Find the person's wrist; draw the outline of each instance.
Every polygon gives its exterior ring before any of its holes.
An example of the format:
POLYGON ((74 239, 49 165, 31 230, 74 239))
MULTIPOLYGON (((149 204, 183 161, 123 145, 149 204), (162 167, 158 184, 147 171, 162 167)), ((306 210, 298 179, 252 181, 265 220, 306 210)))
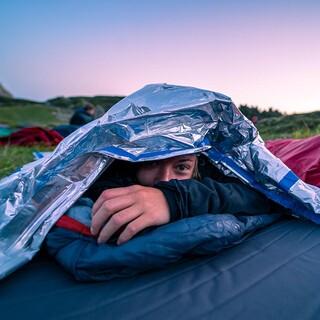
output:
POLYGON ((180 219, 179 211, 179 207, 177 203, 176 191, 172 186, 172 185, 167 182, 158 182, 154 187, 161 191, 165 199, 168 206, 169 212, 169 221, 172 222, 180 219))

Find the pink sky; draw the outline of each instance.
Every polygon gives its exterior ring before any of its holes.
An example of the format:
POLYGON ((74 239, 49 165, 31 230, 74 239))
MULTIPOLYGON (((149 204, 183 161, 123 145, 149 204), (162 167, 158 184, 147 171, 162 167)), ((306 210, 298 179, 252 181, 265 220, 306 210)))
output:
POLYGON ((226 5, 216 1, 172 1, 164 0, 156 3, 145 1, 94 1, 43 2, 34 0, 27 4, 22 1, 14 0, 0 6, 0 29, 5 30, 0 53, 0 82, 10 90, 15 96, 39 100, 45 100, 56 96, 89 95, 127 95, 149 83, 168 83, 194 86, 220 92, 230 96, 236 104, 245 103, 263 108, 273 107, 287 113, 320 110, 320 43, 320 4, 316 1, 240 1, 228 1, 226 5))

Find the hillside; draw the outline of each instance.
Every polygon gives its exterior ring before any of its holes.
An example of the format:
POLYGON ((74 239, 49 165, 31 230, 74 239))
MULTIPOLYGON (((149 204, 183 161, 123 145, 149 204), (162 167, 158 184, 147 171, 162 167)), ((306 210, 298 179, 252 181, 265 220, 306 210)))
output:
POLYGON ((261 135, 264 139, 287 138, 302 138, 306 137, 320 134, 320 111, 313 112, 300 114, 285 115, 277 117, 272 117, 263 119, 257 122, 256 125, 261 135))
MULTIPOLYGON (((118 96, 95 96, 93 97, 81 96, 75 97, 59 97, 42 102, 23 99, 18 99, 6 97, 0 97, 0 126, 4 125, 17 128, 21 127, 34 126, 53 127, 56 125, 68 123, 71 116, 75 109, 87 102, 94 104, 97 108, 97 115, 100 116, 112 106, 123 98, 118 96)), ((268 110, 261 110, 257 107, 250 107, 246 105, 239 105, 240 110, 250 119, 257 118, 256 126, 259 130, 261 135, 265 140, 277 138, 300 138, 320 134, 320 111, 301 114, 284 115, 278 111, 271 108, 268 110)))
POLYGON ((96 106, 100 106, 101 107, 106 111, 113 105, 122 99, 124 97, 116 96, 95 96, 91 97, 83 96, 78 96, 76 97, 59 97, 52 99, 47 100, 45 103, 46 105, 56 107, 66 108, 71 109, 69 108, 74 109, 82 105, 86 102, 90 102, 92 104, 96 106))
POLYGON ((84 96, 74 97, 59 97, 42 102, 23 99, 18 99, 0 96, 0 125, 15 127, 41 126, 48 127, 53 127, 60 124, 67 124, 74 111, 74 110, 84 105, 84 103, 89 102, 97 107, 97 115, 100 116, 108 110, 113 105, 122 99, 122 97, 112 96, 100 96, 88 97, 84 96))

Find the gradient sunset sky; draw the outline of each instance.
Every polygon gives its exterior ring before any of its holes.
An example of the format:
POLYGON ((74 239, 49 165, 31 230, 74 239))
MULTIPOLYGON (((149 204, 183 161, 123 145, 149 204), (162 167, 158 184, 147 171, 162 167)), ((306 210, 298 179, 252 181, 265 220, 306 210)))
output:
POLYGON ((193 86, 220 92, 231 97, 237 105, 246 103, 264 108, 273 107, 287 113, 320 110, 320 1, 248 0, 211 1, 207 0, 144 0, 77 0, 35 1, 1 0, 0 8, 0 82, 17 97, 33 99, 42 101, 58 96, 93 95, 127 95, 150 83, 165 83, 193 86))

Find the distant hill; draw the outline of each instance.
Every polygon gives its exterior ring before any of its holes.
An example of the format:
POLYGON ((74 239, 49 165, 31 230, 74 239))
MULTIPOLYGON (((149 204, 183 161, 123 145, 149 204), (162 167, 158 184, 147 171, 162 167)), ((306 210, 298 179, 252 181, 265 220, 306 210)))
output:
POLYGON ((255 121, 267 118, 274 117, 279 117, 285 115, 278 110, 277 110, 270 107, 269 109, 265 110, 258 108, 260 107, 254 106, 249 106, 246 104, 242 105, 242 103, 239 107, 240 111, 249 119, 255 119, 255 121))
POLYGON ((240 105, 239 108, 242 113, 256 125, 262 137, 266 139, 285 138, 301 138, 310 136, 320 134, 320 111, 318 111, 307 113, 286 115, 275 109, 271 108, 263 110, 256 106, 240 105))
POLYGON ((124 97, 118 96, 95 96, 91 97, 83 96, 77 96, 75 97, 59 97, 47 100, 45 103, 49 106, 53 106, 63 108, 69 108, 74 109, 82 106, 87 102, 88 102, 96 106, 100 106, 101 107, 106 111, 113 105, 122 99, 124 97))
POLYGON ((68 123, 75 109, 81 107, 86 103, 91 103, 97 107, 97 115, 98 117, 102 115, 113 105, 122 99, 124 97, 114 96, 99 96, 89 97, 85 96, 69 97, 59 97, 42 102, 24 99, 20 99, 0 96, 0 125, 14 127, 25 127, 36 126, 53 127, 57 125, 68 123))
POLYGON ((46 103, 36 102, 31 100, 21 99, 12 98, 8 97, 0 96, 0 108, 2 107, 19 106, 34 104, 40 104, 44 105, 46 103))
POLYGON ((81 107, 86 103, 91 103, 97 107, 97 116, 99 117, 105 113, 110 107, 122 99, 124 97, 112 96, 99 96, 89 97, 85 96, 73 97, 59 97, 42 102, 40 102, 24 99, 19 99, 0 96, 0 125, 8 125, 12 127, 42 126, 49 127, 53 127, 60 124, 67 124, 75 109, 81 107))
POLYGON ((0 83, 0 97, 13 98, 13 96, 9 91, 5 89, 3 85, 0 83))
POLYGON ((41 105, 51 107, 57 107, 71 109, 75 109, 84 105, 84 103, 89 102, 96 106, 100 106, 102 108, 106 111, 113 105, 122 99, 124 97, 118 96, 99 96, 89 97, 85 96, 69 97, 58 97, 42 102, 24 99, 20 99, 6 96, 0 96, 0 107, 20 106, 33 104, 34 105, 41 105))
POLYGON ((320 134, 320 111, 313 112, 300 114, 284 115, 277 117, 271 117, 260 120, 256 123, 257 128, 258 128, 261 135, 264 139, 289 138, 302 138, 306 137, 320 134))
MULTIPOLYGON (((41 126, 46 127, 53 127, 60 124, 66 124, 69 120, 76 108, 82 106, 85 102, 89 102, 97 107, 99 117, 112 106, 123 98, 119 96, 99 96, 89 97, 85 96, 69 97, 59 97, 42 102, 38 102, 30 100, 5 97, 0 97, 0 124, 12 127, 41 126)), ((240 105, 239 108, 246 117, 253 121, 259 130, 261 135, 265 140, 279 138, 300 138, 320 134, 320 111, 310 113, 286 115, 274 109, 263 110, 257 107, 245 105, 240 105)))

